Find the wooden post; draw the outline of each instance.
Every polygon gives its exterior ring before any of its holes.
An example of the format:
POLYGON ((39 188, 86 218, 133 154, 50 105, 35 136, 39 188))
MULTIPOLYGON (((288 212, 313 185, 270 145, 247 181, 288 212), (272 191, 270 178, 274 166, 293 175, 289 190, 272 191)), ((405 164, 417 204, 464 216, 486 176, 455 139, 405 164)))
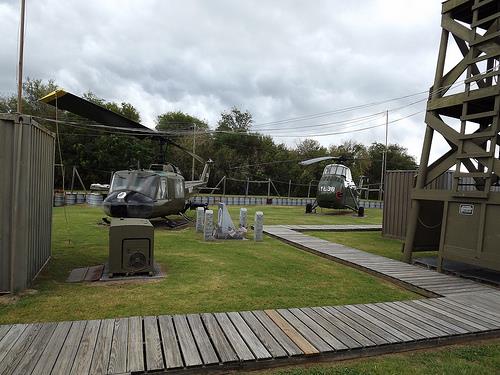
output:
POLYGON ((262 211, 258 211, 255 213, 254 230, 254 241, 259 242, 263 240, 263 230, 264 216, 262 211))
POLYGON ((290 198, 291 190, 291 180, 289 180, 288 193, 288 198, 290 198))
POLYGON ((249 188, 249 179, 247 176, 246 189, 245 196, 248 196, 249 188))
POLYGON ((200 232, 199 233, 203 232, 204 225, 204 221, 205 211, 203 207, 197 207, 196 212, 196 232, 200 232))
MULTIPOLYGON (((420 201, 417 199, 412 199, 410 212, 408 216, 408 226, 405 241, 403 261, 410 263, 412 258, 415 237, 420 211, 420 201)), ((415 189, 423 189, 427 178, 427 173, 428 165, 434 130, 429 126, 427 124, 424 140, 419 167, 416 182, 415 189)), ((433 99, 442 96, 442 91, 437 90, 441 85, 444 69, 449 33, 447 30, 443 29, 441 36, 440 48, 438 58, 437 67, 434 80, 433 91, 431 97, 433 99)))
POLYGON ((270 196, 271 182, 271 181, 270 177, 269 179, 268 177, 268 183, 267 198, 271 197, 270 196))
POLYGON ((226 194, 226 176, 224 176, 223 179, 223 196, 227 195, 226 194))

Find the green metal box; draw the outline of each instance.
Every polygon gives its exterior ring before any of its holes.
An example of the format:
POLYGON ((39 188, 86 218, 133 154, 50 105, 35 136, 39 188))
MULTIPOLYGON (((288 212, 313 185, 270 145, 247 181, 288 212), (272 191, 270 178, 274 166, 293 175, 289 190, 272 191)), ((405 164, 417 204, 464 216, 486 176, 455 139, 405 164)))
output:
POLYGON ((150 221, 145 219, 120 218, 116 218, 111 221, 109 232, 109 276, 111 277, 115 274, 126 274, 128 275, 142 273, 154 274, 154 228, 150 221))
POLYGON ((448 202, 445 206, 441 250, 439 255, 443 259, 455 260, 474 265, 495 270, 500 270, 500 233, 499 229, 500 205, 490 202, 482 202, 471 200, 448 202))

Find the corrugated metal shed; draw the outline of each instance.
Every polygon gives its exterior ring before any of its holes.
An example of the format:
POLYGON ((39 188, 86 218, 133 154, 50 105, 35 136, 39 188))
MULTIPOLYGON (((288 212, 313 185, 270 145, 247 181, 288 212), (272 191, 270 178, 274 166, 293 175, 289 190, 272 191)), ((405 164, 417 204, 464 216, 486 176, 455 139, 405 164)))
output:
MULTIPOLYGON (((414 179, 417 173, 417 170, 396 170, 392 171, 387 171, 385 177, 385 183, 386 185, 384 194, 383 217, 382 235, 387 237, 404 240, 406 234, 407 222, 407 216, 411 206, 411 192, 414 186, 414 179)), ((426 188, 431 189, 447 190, 451 189, 453 177, 451 171, 443 174, 426 188)))
POLYGON ((40 126, 30 116, 18 115, 2 115, 0 117, 0 263, 0 292, 12 292, 24 289, 30 285, 33 280, 50 258, 51 249, 52 198, 54 165, 55 138, 53 134, 40 126))
MULTIPOLYGON (((414 179, 417 173, 417 170, 394 170, 386 172, 383 211, 383 223, 382 234, 386 237, 404 240, 406 235, 407 223, 407 216, 411 206, 411 192, 414 186, 414 179)), ((428 217, 420 217, 421 230, 426 230, 425 235, 429 237, 438 236, 441 228, 438 224, 438 217, 441 218, 442 203, 434 203, 430 201, 425 203, 432 212, 428 217)), ((443 190, 451 190, 453 181, 453 171, 447 171, 431 183, 424 189, 443 190)), ((459 190, 470 191, 475 190, 473 178, 467 177, 462 181, 465 185, 461 186, 459 190)), ((492 186, 490 191, 500 192, 500 186, 492 186)))

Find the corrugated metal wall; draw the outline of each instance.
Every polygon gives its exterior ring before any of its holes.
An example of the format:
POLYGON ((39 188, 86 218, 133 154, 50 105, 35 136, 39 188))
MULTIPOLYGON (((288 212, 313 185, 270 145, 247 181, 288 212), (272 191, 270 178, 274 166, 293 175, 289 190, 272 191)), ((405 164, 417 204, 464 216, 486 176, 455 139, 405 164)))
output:
MULTIPOLYGON (((382 235, 388 237, 404 240, 406 234, 407 222, 407 216, 411 206, 411 191, 414 185, 414 178, 417 174, 417 170, 396 170, 394 171, 387 171, 385 177, 385 183, 386 185, 384 195, 383 216, 382 235)), ((426 189, 437 189, 448 190, 452 188, 453 175, 451 171, 448 171, 431 183, 426 189)))
MULTIPOLYGON (((411 206, 411 191, 414 185, 414 177, 418 172, 415 170, 397 170, 386 172, 385 180, 386 186, 384 194, 383 215, 383 222, 382 235, 388 237, 402 240, 406 237, 407 219, 407 215, 411 206)), ((427 189, 451 190, 453 182, 453 171, 448 171, 442 175, 425 188, 427 189)), ((473 179, 469 177, 462 180, 465 185, 460 187, 460 190, 476 190, 473 179)), ((492 186, 491 191, 500 192, 500 186, 492 186)))
POLYGON ((53 134, 44 129, 28 116, 6 115, 0 115, 0 218, 1 222, 0 235, 0 291, 17 291, 28 287, 49 259, 51 254, 52 193, 53 187, 54 159, 55 140, 53 134))

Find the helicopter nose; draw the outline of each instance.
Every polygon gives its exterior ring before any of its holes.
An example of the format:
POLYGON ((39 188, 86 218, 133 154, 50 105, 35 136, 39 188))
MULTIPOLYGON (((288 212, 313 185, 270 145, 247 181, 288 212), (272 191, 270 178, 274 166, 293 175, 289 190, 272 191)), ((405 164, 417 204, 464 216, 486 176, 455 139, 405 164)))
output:
POLYGON ((119 192, 113 192, 103 201, 103 209, 109 216, 116 217, 143 218, 151 217, 153 211, 154 205, 153 199, 150 198, 140 193, 131 191, 123 191, 119 192))

